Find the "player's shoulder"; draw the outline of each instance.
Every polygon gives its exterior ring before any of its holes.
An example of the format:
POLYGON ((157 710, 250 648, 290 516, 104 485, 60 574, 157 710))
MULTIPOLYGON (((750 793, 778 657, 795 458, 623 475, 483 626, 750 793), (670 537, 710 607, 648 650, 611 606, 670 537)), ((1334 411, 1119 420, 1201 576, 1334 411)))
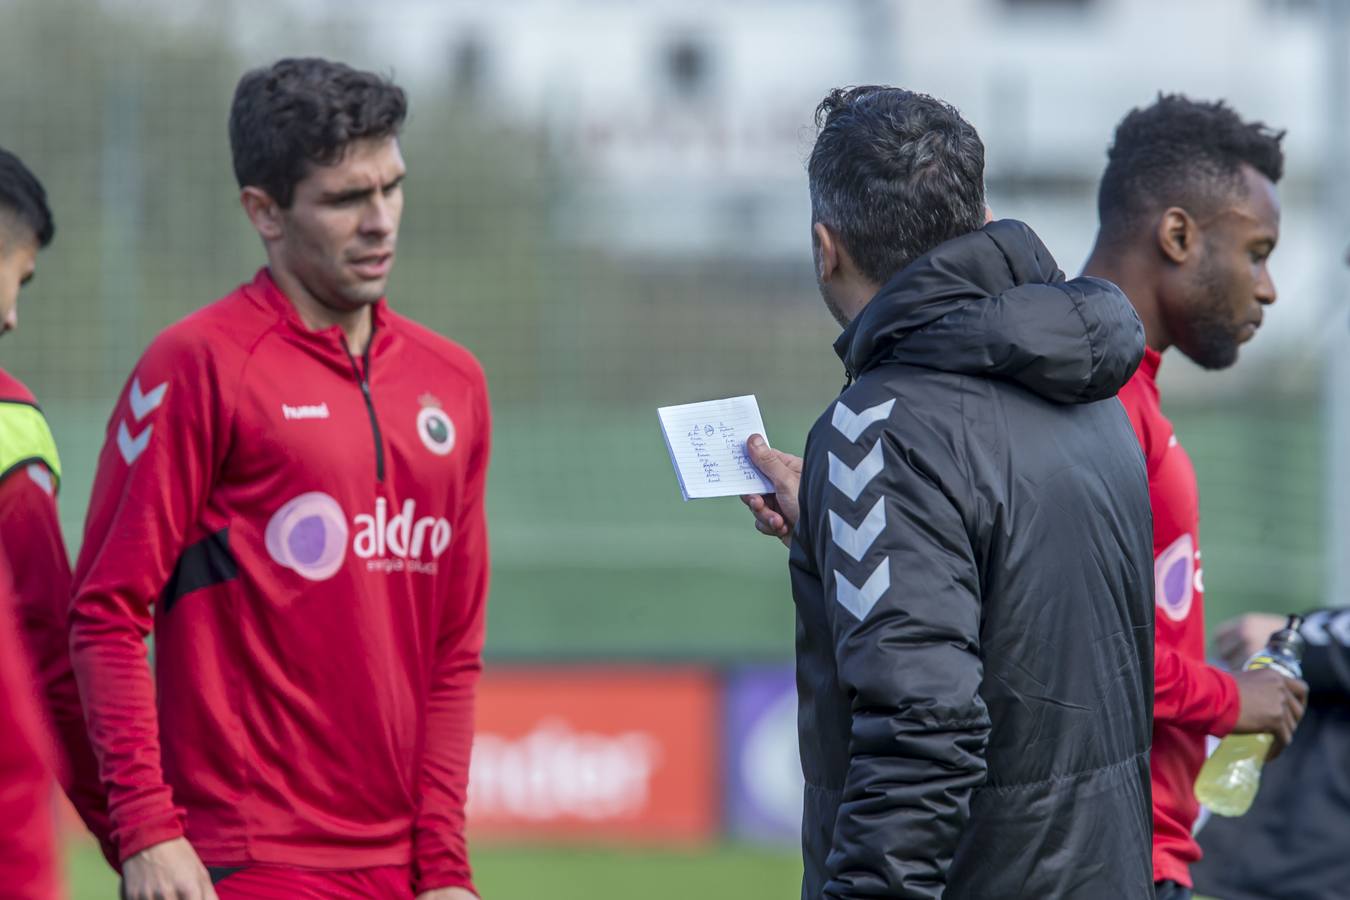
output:
POLYGON ((485 373, 480 362, 472 352, 457 342, 385 306, 383 313, 387 326, 391 328, 416 352, 420 364, 431 366, 442 373, 463 379, 472 386, 483 387, 486 383, 485 373))
POLYGON ((36 398, 23 382, 2 368, 0 368, 0 403, 15 403, 36 406, 36 398))
POLYGON ((232 356, 246 356, 253 351, 262 337, 275 329, 282 317, 257 293, 256 281, 242 284, 227 294, 197 309, 163 329, 151 343, 143 358, 143 362, 174 364, 232 356))
POLYGON ((1162 410, 1156 384, 1138 371, 1120 390, 1117 396, 1146 454, 1152 457, 1165 450, 1173 436, 1173 426, 1162 410))
POLYGON ((824 411, 813 426, 812 435, 817 443, 832 447, 836 446, 871 443, 879 432, 900 435, 913 434, 915 430, 905 426, 915 418, 915 398, 882 371, 874 370, 848 386, 824 411))
POLYGON ((59 481, 61 469, 59 457, 50 428, 32 393, 20 380, 4 370, 0 368, 0 480, 4 479, 24 464, 41 463, 39 467, 28 466, 30 477, 50 495, 55 493, 53 477, 59 481))

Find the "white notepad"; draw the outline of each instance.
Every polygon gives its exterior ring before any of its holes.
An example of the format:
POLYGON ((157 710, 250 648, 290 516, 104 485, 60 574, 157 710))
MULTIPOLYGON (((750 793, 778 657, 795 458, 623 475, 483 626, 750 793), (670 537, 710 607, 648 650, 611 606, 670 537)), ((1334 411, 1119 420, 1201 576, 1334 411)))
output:
POLYGON ((746 439, 755 432, 767 438, 755 396, 746 396, 658 408, 658 417, 684 499, 774 493, 774 487, 751 462, 746 447, 746 439))

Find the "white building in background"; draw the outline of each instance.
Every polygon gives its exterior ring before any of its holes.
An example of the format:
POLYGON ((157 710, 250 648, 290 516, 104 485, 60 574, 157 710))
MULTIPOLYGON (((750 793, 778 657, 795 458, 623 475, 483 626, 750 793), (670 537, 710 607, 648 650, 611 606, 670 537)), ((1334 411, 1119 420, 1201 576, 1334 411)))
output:
MULTIPOLYGON (((1328 309, 1316 299, 1325 278, 1325 259, 1345 249, 1321 220, 1316 204, 1327 105, 1321 4, 1313 0, 746 0, 734 3, 700 0, 404 0, 378 8, 355 2, 342 5, 365 37, 360 53, 414 82, 452 84, 483 106, 518 123, 544 126, 555 149, 580 173, 562 218, 564 231, 581 241, 640 256, 732 255, 770 260, 802 258, 808 236, 804 162, 813 138, 811 110, 831 86, 880 81, 928 91, 957 105, 986 139, 991 197, 998 213, 1026 218, 1038 227, 1067 270, 1082 264, 1095 232, 1095 187, 1114 125, 1129 108, 1149 102, 1159 91, 1182 91, 1198 98, 1227 97, 1243 114, 1289 130, 1284 244, 1273 265, 1288 302, 1252 355, 1287 352, 1328 309)), ((1308 365, 1316 366, 1316 347, 1308 347, 1308 365)))
POLYGON ((222 0, 196 5, 176 0, 103 0, 143 12, 163 6, 170 20, 210 25, 232 33, 249 61, 264 62, 280 54, 339 52, 354 62, 391 72, 412 87, 449 85, 493 115, 543 132, 574 173, 558 228, 578 241, 636 257, 731 256, 769 261, 803 258, 808 237, 804 162, 813 140, 812 110, 830 87, 880 81, 922 90, 953 102, 979 129, 986 143, 991 201, 997 214, 1022 217, 1036 226, 1066 270, 1077 270, 1095 234, 1095 187, 1114 125, 1125 112, 1166 90, 1231 101, 1242 114, 1288 129, 1284 237, 1273 268, 1286 303, 1250 355, 1285 353, 1299 344, 1313 367, 1320 353, 1305 337, 1331 304, 1324 301, 1327 261, 1346 249, 1318 206, 1328 110, 1323 0, 591 0, 222 0))

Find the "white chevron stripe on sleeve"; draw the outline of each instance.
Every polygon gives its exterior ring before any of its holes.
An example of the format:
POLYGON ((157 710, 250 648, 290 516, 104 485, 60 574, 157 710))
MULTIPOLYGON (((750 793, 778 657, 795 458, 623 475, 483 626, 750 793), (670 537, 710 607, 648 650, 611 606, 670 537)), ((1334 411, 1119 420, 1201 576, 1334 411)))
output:
POLYGON ((856 468, 850 468, 832 452, 828 452, 828 475, 830 483, 851 501, 855 501, 875 476, 884 469, 882 442, 879 438, 856 468))
POLYGON ((856 442, 859 436, 874 423, 888 419, 895 404, 895 398, 875 405, 855 414, 840 401, 836 402, 832 415, 832 426, 851 442, 856 442))
POLYGON ((890 561, 887 557, 882 559, 872 574, 860 588, 855 587, 839 570, 834 570, 836 597, 837 601, 856 618, 860 621, 866 618, 880 598, 890 589, 890 561))
POLYGON ((162 404, 168 385, 167 381, 163 382, 147 393, 143 392, 138 378, 134 378, 129 393, 129 404, 136 421, 141 421, 151 412, 162 404))
POLYGON ((852 527, 840 516, 830 509, 829 513, 830 531, 833 542, 856 561, 860 562, 885 527, 885 497, 878 499, 866 516, 856 529, 852 527))
POLYGON ((153 424, 146 427, 144 431, 134 438, 132 436, 125 420, 119 423, 119 428, 116 439, 118 448, 127 465, 131 465, 144 451, 147 447, 153 430, 153 424))
POLYGON ((1308 644, 1316 646, 1326 646, 1330 641, 1330 636, 1325 629, 1332 615, 1326 611, 1317 611, 1308 616, 1300 629, 1300 633, 1308 644))
POLYGON ((1331 635, 1339 643, 1350 648, 1350 611, 1337 611, 1330 619, 1328 629, 1331 635))

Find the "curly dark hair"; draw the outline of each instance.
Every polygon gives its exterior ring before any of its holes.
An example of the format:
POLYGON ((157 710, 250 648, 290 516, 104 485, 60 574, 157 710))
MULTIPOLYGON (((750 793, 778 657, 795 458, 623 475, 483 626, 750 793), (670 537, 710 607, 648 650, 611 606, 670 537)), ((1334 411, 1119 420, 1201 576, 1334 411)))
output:
POLYGON ((40 247, 46 247, 54 237, 55 229, 52 215, 47 203, 46 193, 42 184, 17 156, 0 147, 0 212, 7 212, 19 224, 31 230, 40 247))
POLYGON ((951 105, 924 94, 886 86, 864 86, 832 90, 816 109, 817 138, 807 166, 814 219, 835 231, 860 271, 873 282, 882 284, 917 258, 947 240, 980 229, 984 220, 984 146, 976 131, 951 105))
POLYGON ((397 136, 407 114, 405 91, 384 77, 320 58, 289 58, 245 74, 237 85, 230 113, 229 130, 235 175, 240 187, 251 186, 262 188, 284 209, 293 201, 294 189, 314 165, 330 165, 340 160, 348 145, 355 140, 397 136))
POLYGON ((1247 164, 1275 184, 1283 176, 1284 158, 1281 142, 1285 134, 1259 122, 1245 122, 1224 101, 1194 101, 1180 94, 1160 94, 1151 106, 1131 110, 1117 126, 1098 194, 1098 208, 1103 235, 1115 238, 1126 236, 1148 218, 1173 205, 1200 217, 1212 214, 1224 202, 1245 190, 1241 167, 1247 164))

